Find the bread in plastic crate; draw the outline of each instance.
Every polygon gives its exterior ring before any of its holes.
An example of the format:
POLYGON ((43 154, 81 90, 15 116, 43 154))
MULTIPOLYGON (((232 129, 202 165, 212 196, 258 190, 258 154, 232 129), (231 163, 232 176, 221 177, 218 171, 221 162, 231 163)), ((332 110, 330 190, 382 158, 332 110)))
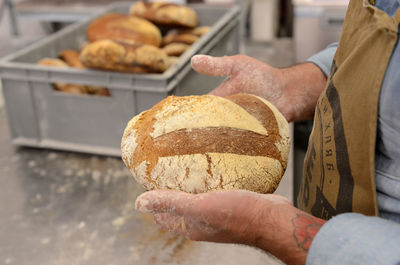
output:
POLYGON ((44 67, 35 64, 44 57, 56 58, 59 52, 66 49, 79 49, 86 41, 86 29, 90 21, 106 13, 113 12, 128 13, 129 4, 119 4, 111 6, 101 13, 86 21, 74 24, 28 47, 2 59, 0 63, 0 72, 7 116, 13 143, 17 145, 66 150, 116 156, 120 156, 120 143, 123 131, 128 121, 135 115, 149 108, 168 95, 190 95, 207 93, 221 83, 221 78, 209 77, 195 73, 190 67, 190 58, 196 54, 208 54, 216 56, 232 55, 239 53, 239 27, 240 11, 238 6, 220 7, 204 5, 190 5, 198 14, 200 25, 211 25, 211 30, 197 41, 180 57, 179 61, 162 74, 128 74, 104 71, 44 67), (108 87, 112 96, 107 97, 87 95, 74 95, 55 91, 52 84, 56 82, 108 87))

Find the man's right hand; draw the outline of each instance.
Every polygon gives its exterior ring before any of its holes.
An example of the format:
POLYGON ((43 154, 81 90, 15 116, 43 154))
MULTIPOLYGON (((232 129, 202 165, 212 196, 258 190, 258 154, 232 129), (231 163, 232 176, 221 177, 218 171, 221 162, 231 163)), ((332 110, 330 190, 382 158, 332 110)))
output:
POLYGON ((256 95, 266 99, 276 106, 282 113, 288 121, 298 121, 312 118, 317 100, 325 86, 326 78, 320 69, 312 63, 308 63, 284 69, 275 68, 248 56, 240 55, 221 57, 214 57, 203 55, 196 55, 191 59, 192 68, 199 73, 212 76, 227 76, 227 79, 209 94, 220 96, 225 96, 237 93, 247 93, 256 95))

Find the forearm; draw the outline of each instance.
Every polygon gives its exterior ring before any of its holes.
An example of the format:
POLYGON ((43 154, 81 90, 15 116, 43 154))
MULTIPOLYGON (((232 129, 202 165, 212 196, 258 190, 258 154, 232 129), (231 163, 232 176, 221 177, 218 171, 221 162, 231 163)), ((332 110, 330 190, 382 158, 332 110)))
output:
POLYGON ((309 248, 314 237, 322 226, 326 221, 312 216, 304 212, 297 209, 291 205, 288 205, 280 207, 267 208, 263 210, 257 225, 254 227, 256 236, 251 245, 264 250, 272 254, 283 261, 287 264, 305 264, 306 259, 309 248), (264 221, 269 220, 267 225, 264 221))
POLYGON ((327 79, 325 75, 318 66, 312 63, 302 63, 304 64, 297 65, 287 68, 281 70, 282 82, 284 91, 292 105, 291 112, 289 115, 288 120, 293 121, 299 121, 312 119, 314 114, 316 104, 320 95, 325 88, 327 79))

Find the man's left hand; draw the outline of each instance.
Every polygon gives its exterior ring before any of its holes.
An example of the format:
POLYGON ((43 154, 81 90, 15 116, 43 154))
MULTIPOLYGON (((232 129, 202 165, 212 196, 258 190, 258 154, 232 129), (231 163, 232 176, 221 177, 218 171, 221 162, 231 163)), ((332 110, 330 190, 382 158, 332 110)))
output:
POLYGON ((233 191, 219 191, 194 195, 178 191, 156 190, 141 194, 136 201, 136 209, 144 213, 150 213, 154 215, 155 222, 160 225, 163 229, 179 233, 192 240, 231 243, 238 243, 255 246, 269 252, 289 264, 305 264, 305 259, 313 238, 325 221, 310 215, 295 208, 286 198, 279 195, 267 194, 260 194, 248 191, 237 190, 233 191))

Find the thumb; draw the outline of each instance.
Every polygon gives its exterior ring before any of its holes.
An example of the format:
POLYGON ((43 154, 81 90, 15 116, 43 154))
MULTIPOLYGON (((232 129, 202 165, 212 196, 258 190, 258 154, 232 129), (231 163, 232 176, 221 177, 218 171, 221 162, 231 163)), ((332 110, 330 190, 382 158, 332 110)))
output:
POLYGON ((227 76, 231 75, 234 64, 234 62, 230 56, 218 57, 214 57, 206 55, 194 55, 191 60, 191 65, 193 69, 199 73, 206 75, 213 76, 227 76))
POLYGON ((142 194, 136 199, 135 204, 135 209, 143 213, 150 213, 154 214, 159 213, 169 213, 177 215, 183 215, 193 210, 192 204, 193 204, 194 195, 188 194, 184 192, 179 191, 167 190, 152 190, 154 191, 149 191, 142 194))

